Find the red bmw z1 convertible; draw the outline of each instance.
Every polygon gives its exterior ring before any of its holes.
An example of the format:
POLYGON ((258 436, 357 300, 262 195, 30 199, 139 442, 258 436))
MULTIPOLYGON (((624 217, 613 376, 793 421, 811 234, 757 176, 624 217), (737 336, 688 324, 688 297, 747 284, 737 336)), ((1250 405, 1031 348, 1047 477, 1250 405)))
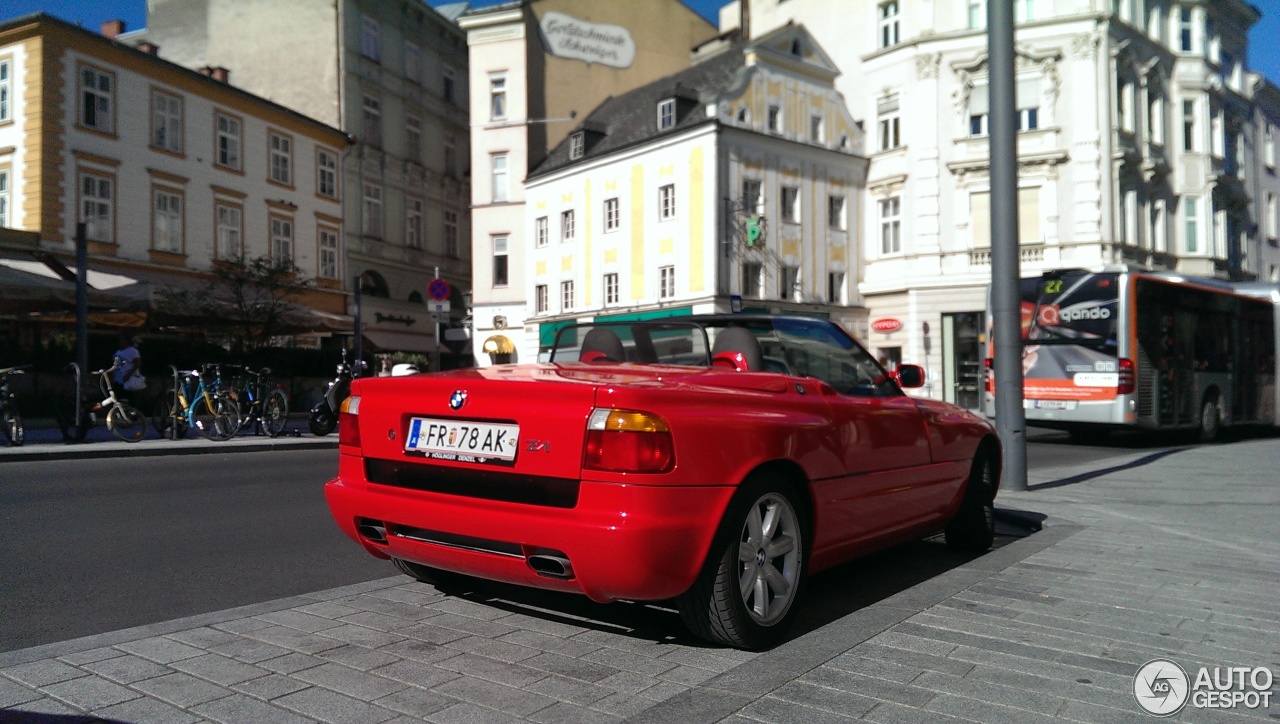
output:
POLYGON ((547 363, 506 365, 403 377, 356 379, 339 415, 339 474, 325 486, 328 504, 341 529, 374 556, 391 559, 402 572, 427 582, 457 574, 585 595, 598 602, 674 600, 686 625, 698 636, 730 646, 757 649, 773 645, 794 612, 807 575, 877 549, 943 531, 950 546, 981 552, 992 545, 1001 456, 998 438, 989 422, 948 403, 908 397, 902 389, 923 385, 923 369, 906 364, 889 373, 851 336, 829 321, 797 317, 718 315, 582 325, 561 329, 547 363))

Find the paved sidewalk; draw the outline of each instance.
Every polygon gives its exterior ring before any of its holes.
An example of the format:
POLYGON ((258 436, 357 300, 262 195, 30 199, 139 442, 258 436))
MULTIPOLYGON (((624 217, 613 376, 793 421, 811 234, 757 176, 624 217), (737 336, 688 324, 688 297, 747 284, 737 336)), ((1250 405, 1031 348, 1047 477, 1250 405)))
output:
MULTIPOLYGON (((1265 666, 1280 672, 1280 522, 1279 439, 1270 438, 1154 454, 1137 451, 1106 471, 1080 467, 1035 471, 1032 491, 1001 494, 1001 507, 1045 520, 1042 532, 1014 539, 978 559, 958 559, 938 543, 911 544, 815 577, 796 637, 768 652, 755 654, 704 646, 681 633, 675 612, 653 606, 592 604, 580 598, 485 586, 448 593, 400 577, 0 655, 0 720, 40 713, 94 716, 129 722, 399 722, 614 721, 691 722, 960 721, 1147 721, 1133 697, 1133 673, 1150 659, 1169 658, 1194 675, 1200 666, 1265 666)), ((1280 718, 1280 703, 1264 710, 1183 709, 1179 721, 1230 722, 1280 718)))

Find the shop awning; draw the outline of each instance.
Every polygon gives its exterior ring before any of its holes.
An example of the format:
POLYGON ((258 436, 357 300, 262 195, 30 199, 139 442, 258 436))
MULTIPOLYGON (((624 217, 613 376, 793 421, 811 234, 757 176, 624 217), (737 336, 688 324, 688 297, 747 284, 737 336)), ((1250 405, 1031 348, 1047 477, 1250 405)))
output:
MULTIPOLYGON (((429 335, 406 332, 362 329, 363 338, 371 343, 378 351, 398 352, 435 353, 437 349, 435 337, 429 335)), ((449 353, 448 347, 441 345, 439 349, 440 353, 449 353)))
POLYGON ((485 340, 482 346, 482 351, 487 354, 512 354, 515 350, 515 345, 509 338, 504 335, 492 335, 485 340))

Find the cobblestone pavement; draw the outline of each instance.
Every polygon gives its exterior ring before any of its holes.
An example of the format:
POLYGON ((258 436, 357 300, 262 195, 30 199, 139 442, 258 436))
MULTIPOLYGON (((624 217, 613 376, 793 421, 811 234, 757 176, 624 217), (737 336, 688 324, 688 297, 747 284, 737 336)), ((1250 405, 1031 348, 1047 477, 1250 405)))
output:
MULTIPOLYGON (((704 646, 682 633, 676 613, 658 606, 592 604, 583 598, 488 586, 443 591, 399 577, 0 655, 0 720, 41 720, 50 713, 130 722, 506 722, 510 721, 819 722, 859 719, 886 722, 1140 721, 1148 718, 1134 699, 1134 674, 1147 660, 1169 658, 1194 676, 1199 667, 1264 666, 1280 672, 1280 521, 1280 439, 1269 438, 1156 453, 1135 452, 1109 469, 1066 468, 1034 472, 1030 492, 1002 492, 998 502, 1013 520, 1043 519, 1043 531, 1014 539, 981 557, 958 559, 934 542, 915 543, 814 577, 796 636, 771 651, 756 654, 704 646)), ((1184 708, 1179 721, 1230 722, 1280 718, 1280 703, 1269 708, 1222 710, 1184 708)))

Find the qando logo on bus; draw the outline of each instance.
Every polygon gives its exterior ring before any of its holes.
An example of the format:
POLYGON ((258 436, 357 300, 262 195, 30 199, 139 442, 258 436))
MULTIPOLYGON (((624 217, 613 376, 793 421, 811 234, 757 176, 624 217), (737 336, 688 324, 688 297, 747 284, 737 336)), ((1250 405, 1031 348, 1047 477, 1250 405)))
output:
POLYGON ((1166 717, 1176 714, 1189 704, 1196 709, 1265 709, 1270 707, 1274 677, 1268 667, 1200 667, 1193 680, 1178 663, 1164 659, 1156 659, 1146 663, 1136 672, 1132 687, 1135 700, 1144 711, 1155 716, 1166 717))

